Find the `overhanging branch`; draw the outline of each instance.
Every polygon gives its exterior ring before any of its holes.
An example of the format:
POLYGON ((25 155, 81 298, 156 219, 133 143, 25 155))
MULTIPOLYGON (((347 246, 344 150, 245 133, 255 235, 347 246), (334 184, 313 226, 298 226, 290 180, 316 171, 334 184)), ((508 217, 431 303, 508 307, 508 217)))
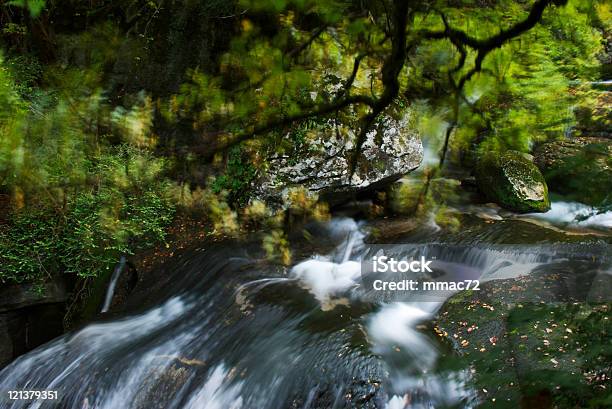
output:
MULTIPOLYGON (((538 0, 533 4, 527 18, 488 38, 478 39, 461 30, 451 27, 443 15, 445 29, 439 31, 421 30, 407 42, 406 33, 409 11, 409 2, 402 0, 394 0, 392 29, 390 35, 392 49, 382 65, 382 79, 383 91, 380 97, 375 98, 362 95, 350 95, 350 90, 356 77, 362 60, 366 54, 357 55, 352 72, 344 84, 344 88, 331 103, 316 106, 306 111, 271 119, 266 122, 249 126, 242 132, 231 135, 226 133, 224 138, 217 137, 207 142, 207 146, 193 149, 202 153, 205 159, 210 159, 217 152, 224 150, 256 136, 284 126, 310 118, 334 113, 353 105, 363 104, 370 107, 371 111, 362 118, 360 131, 357 137, 355 151, 351 161, 351 170, 354 171, 358 156, 369 131, 379 115, 393 102, 400 90, 399 75, 405 63, 409 49, 424 40, 446 39, 456 46, 460 54, 460 58, 457 64, 449 70, 449 78, 454 89, 460 95, 464 86, 476 73, 481 71, 484 59, 493 50, 499 48, 512 39, 531 29, 541 20, 544 10, 551 4, 564 4, 567 0, 538 0), (467 48, 477 51, 474 66, 456 82, 451 78, 465 66, 467 59, 467 48)), ((323 27, 314 31, 307 41, 289 54, 298 55, 326 29, 323 27)))
POLYGON ((513 25, 507 29, 503 29, 497 34, 485 39, 479 39, 472 36, 463 31, 450 26, 445 16, 441 12, 441 17, 445 26, 444 30, 435 31, 425 30, 421 31, 419 37, 426 39, 446 39, 456 46, 461 55, 458 65, 451 72, 457 72, 465 65, 466 59, 466 54, 465 47, 469 47, 477 52, 473 68, 463 75, 458 84, 458 88, 462 89, 465 83, 471 79, 474 74, 482 70, 482 64, 486 56, 493 50, 501 47, 510 40, 519 36, 523 33, 529 30, 539 23, 546 7, 552 4, 564 4, 567 0, 537 0, 532 6, 528 15, 525 19, 513 25))
POLYGON ((361 95, 349 96, 328 104, 321 105, 310 110, 270 120, 262 124, 248 126, 243 132, 231 135, 227 135, 224 139, 220 140, 218 133, 213 140, 209 141, 207 145, 193 150, 203 155, 204 159, 209 160, 213 157, 215 153, 226 150, 231 147, 250 139, 258 135, 263 134, 272 130, 314 117, 327 115, 341 110, 351 105, 364 104, 370 106, 375 106, 376 101, 369 97, 361 95))

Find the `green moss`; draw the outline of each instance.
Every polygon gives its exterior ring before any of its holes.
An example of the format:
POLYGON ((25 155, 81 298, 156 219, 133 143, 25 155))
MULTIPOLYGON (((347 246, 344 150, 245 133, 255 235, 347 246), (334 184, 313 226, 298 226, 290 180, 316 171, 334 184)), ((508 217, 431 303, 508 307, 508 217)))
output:
POLYGON ((476 168, 476 175, 479 188, 485 195, 489 199, 508 209, 519 212, 544 212, 550 209, 550 202, 548 196, 548 188, 544 179, 538 168, 523 154, 517 151, 507 151, 501 154, 488 153, 479 158, 476 168))
POLYGON ((469 380, 479 396, 479 408, 551 407, 562 408, 608 407, 610 400, 606 387, 610 373, 609 363, 612 356, 609 341, 610 332, 612 328, 609 318, 611 304, 554 304, 509 302, 515 287, 526 283, 509 280, 492 284, 486 291, 503 293, 509 298, 501 302, 501 298, 488 300, 476 291, 472 294, 458 293, 449 300, 442 309, 435 327, 438 334, 448 339, 455 347, 458 354, 444 359, 456 367, 470 368, 472 375, 469 380))

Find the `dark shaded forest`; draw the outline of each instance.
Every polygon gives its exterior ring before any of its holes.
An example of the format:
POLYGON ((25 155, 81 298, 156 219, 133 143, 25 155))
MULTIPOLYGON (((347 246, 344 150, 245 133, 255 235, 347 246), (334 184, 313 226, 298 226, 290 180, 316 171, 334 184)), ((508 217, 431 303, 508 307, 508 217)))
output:
POLYGON ((478 153, 513 149, 528 153, 536 143, 561 137, 570 127, 609 122, 608 102, 584 83, 608 79, 609 69, 610 8, 606 3, 553 1, 519 2, 352 2, 92 1, 5 1, 1 8, 2 42, 2 111, 1 182, 3 214, 2 280, 19 282, 57 271, 89 276, 111 268, 120 254, 164 239, 165 231, 177 211, 201 206, 219 229, 239 229, 243 211, 255 197, 253 185, 267 170, 269 158, 279 153, 290 155, 332 122, 339 137, 355 140, 349 171, 354 172, 367 133, 382 123, 384 114, 397 117, 412 109, 412 126, 439 151, 441 167, 448 160, 469 168, 478 153))

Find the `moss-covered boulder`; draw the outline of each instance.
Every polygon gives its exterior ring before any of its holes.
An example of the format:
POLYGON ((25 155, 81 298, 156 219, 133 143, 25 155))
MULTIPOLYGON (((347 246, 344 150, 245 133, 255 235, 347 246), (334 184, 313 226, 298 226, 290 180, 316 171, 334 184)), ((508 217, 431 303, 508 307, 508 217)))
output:
POLYGON ((501 154, 493 153, 485 154, 478 159, 475 171, 478 186, 482 193, 490 200, 510 210, 518 212, 545 212, 551 208, 548 196, 548 189, 545 181, 537 166, 533 164, 528 155, 515 151, 507 151, 501 154))
POLYGON ((612 191, 612 140, 604 138, 578 137, 572 137, 545 143, 536 148, 534 152, 535 162, 542 172, 552 191, 565 195, 574 200, 597 206, 604 205, 611 200, 609 196, 612 191))

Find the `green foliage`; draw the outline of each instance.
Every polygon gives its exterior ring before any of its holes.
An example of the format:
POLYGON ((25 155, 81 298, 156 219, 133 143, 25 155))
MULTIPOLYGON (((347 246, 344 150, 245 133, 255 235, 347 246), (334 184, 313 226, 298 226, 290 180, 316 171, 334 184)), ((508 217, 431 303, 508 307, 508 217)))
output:
POLYGON ((42 79, 42 67, 39 61, 34 56, 28 55, 20 55, 9 59, 6 61, 6 65, 14 81, 14 88, 21 97, 30 101, 34 100, 38 95, 37 83, 42 79))
MULTIPOLYGON (((602 30, 609 29, 609 7, 601 2, 570 0, 568 6, 547 6, 541 24, 490 53, 457 100, 452 85, 475 64, 476 52, 468 47, 465 66, 456 69, 461 50, 448 39, 421 39, 421 30, 444 30, 442 12, 450 25, 482 40, 527 17, 532 2, 501 0, 487 3, 434 1, 413 4, 406 28, 407 55, 398 74, 389 69, 393 47, 394 3, 321 0, 163 2, 154 0, 135 8, 132 1, 105 2, 104 8, 76 1, 14 0, 0 8, 22 7, 28 10, 0 14, 0 41, 6 58, 0 59, 0 194, 10 196, 13 213, 8 226, 27 222, 53 234, 72 251, 57 251, 63 258, 48 262, 55 268, 87 275, 103 270, 116 254, 133 249, 136 242, 149 244, 162 238, 172 202, 183 206, 188 202, 204 209, 218 231, 237 232, 240 209, 250 202, 250 188, 271 154, 308 155, 305 141, 334 122, 338 137, 353 138, 374 106, 361 102, 311 116, 303 114, 332 104, 348 96, 375 101, 388 89, 384 76, 397 74, 400 88, 386 104, 419 112, 416 126, 436 151, 442 146, 449 124, 458 123, 450 139, 455 159, 467 151, 529 150, 534 142, 558 136, 573 123, 572 106, 586 105, 584 94, 572 94, 568 82, 595 79, 599 72, 597 57, 602 50, 602 30), (213 151, 238 136, 259 138, 226 151, 223 166, 204 168, 207 150, 213 151), (205 40, 202 53, 182 52, 191 37, 205 40), (222 168, 210 183, 204 178, 222 168), (181 180, 179 185, 172 183, 171 176, 181 180), (126 16, 120 25, 117 16, 126 16)), ((417 207, 435 196, 419 187, 415 188, 417 207)), ((23 270, 23 278, 35 275, 37 256, 23 270)), ((447 219, 441 199, 440 220, 447 219)), ((18 279, 16 266, 8 276, 18 279)))
POLYGON ((78 197, 66 219, 65 234, 57 239, 59 245, 58 252, 64 272, 77 274, 81 276, 94 276, 111 269, 121 254, 131 254, 135 250, 148 247, 165 239, 165 229, 173 217, 173 207, 169 201, 161 196, 159 191, 146 190, 139 196, 129 196, 122 201, 111 192, 99 194, 83 194, 78 197))
POLYGON ((46 5, 46 0, 11 0, 7 2, 7 6, 8 5, 20 7, 27 9, 32 17, 38 17, 46 5))
POLYGON ((72 273, 82 276, 94 276, 112 268, 119 256, 164 240, 166 228, 172 219, 174 206, 167 193, 171 183, 163 176, 169 161, 153 156, 150 149, 156 140, 151 131, 152 103, 145 95, 134 96, 131 108, 111 107, 104 99, 93 74, 85 71, 81 74, 94 92, 86 94, 81 87, 61 87, 62 95, 41 90, 36 84, 40 77, 40 67, 27 67, 27 59, 13 58, 7 62, 0 59, 0 174, 0 190, 11 197, 12 210, 0 232, 0 281, 18 282, 35 280, 51 274, 72 273), (101 135, 101 131, 111 132, 108 136, 101 135))
MULTIPOLYGON (((571 92, 570 81, 591 81, 599 79, 601 65, 597 57, 602 51, 603 35, 594 25, 593 1, 571 0, 565 7, 552 7, 546 10, 541 23, 514 40, 493 51, 485 59, 481 70, 466 83, 463 98, 459 100, 458 127, 451 140, 453 151, 457 154, 471 150, 477 145, 479 152, 514 150, 528 152, 535 142, 561 136, 574 123, 573 106, 586 102, 586 95, 571 92)), ((493 7, 470 8, 468 4, 443 9, 451 26, 461 28, 476 38, 486 38, 524 17, 525 6, 522 2, 500 1, 493 7)), ((415 92, 435 93, 437 87, 445 83, 449 71, 460 58, 456 47, 448 41, 435 41, 424 44, 416 50, 410 74, 405 79, 407 87, 415 92)), ((451 92, 450 98, 444 95, 430 99, 438 113, 446 111, 445 118, 448 123, 454 121, 452 110, 447 108, 453 104, 451 92)), ((436 12, 417 22, 424 28, 432 27, 444 28, 436 12)), ((465 68, 451 75, 458 80, 472 65, 466 64, 465 68)), ((476 54, 468 49, 467 62, 473 61, 476 54)), ((598 5, 599 14, 605 13, 605 7, 598 5)))
POLYGON ((41 211, 35 211, 13 218, 10 226, 2 226, 0 233, 0 282, 22 282, 37 279, 51 274, 59 268, 57 261, 54 257, 57 247, 56 225, 58 220, 41 211))
POLYGON ((148 247, 165 239, 166 229, 174 214, 174 205, 165 195, 165 188, 163 184, 149 187, 137 195, 133 194, 126 196, 123 192, 105 187, 99 192, 80 193, 67 204, 65 212, 59 214, 52 209, 30 209, 12 214, 7 225, 0 230, 0 282, 20 282, 38 279, 47 275, 61 273, 73 273, 82 277, 98 275, 112 268, 121 254, 132 254, 135 250, 148 247))
POLYGON ((225 171, 220 175, 215 178, 211 185, 212 191, 217 194, 226 191, 229 193, 228 201, 237 206, 244 205, 248 200, 251 184, 255 178, 257 171, 240 146, 236 146, 229 151, 225 171))
MULTIPOLYGON (((165 118, 174 122, 185 120, 191 122, 194 129, 200 130, 207 129, 213 123, 217 124, 230 134, 248 130, 257 124, 297 114, 316 105, 332 101, 338 94, 344 82, 352 70, 355 57, 362 51, 361 47, 375 47, 380 50, 388 48, 388 44, 381 46, 374 45, 383 39, 384 34, 377 25, 368 24, 367 17, 351 18, 345 16, 347 3, 334 1, 314 2, 277 2, 245 1, 244 8, 265 13, 268 18, 258 21, 248 16, 239 19, 241 31, 232 40, 228 50, 221 57, 218 71, 213 74, 195 70, 190 72, 189 79, 164 107, 165 118), (336 29, 321 30, 314 37, 311 28, 302 25, 303 13, 316 13, 322 24, 337 25, 336 29), (301 50, 299 57, 293 54, 301 50), (266 22, 275 29, 270 30, 266 22)), ((380 90, 380 74, 368 73, 368 69, 377 69, 380 64, 380 58, 365 58, 354 82, 355 91, 366 94, 380 90)), ((265 135, 274 137, 273 132, 265 135)))

